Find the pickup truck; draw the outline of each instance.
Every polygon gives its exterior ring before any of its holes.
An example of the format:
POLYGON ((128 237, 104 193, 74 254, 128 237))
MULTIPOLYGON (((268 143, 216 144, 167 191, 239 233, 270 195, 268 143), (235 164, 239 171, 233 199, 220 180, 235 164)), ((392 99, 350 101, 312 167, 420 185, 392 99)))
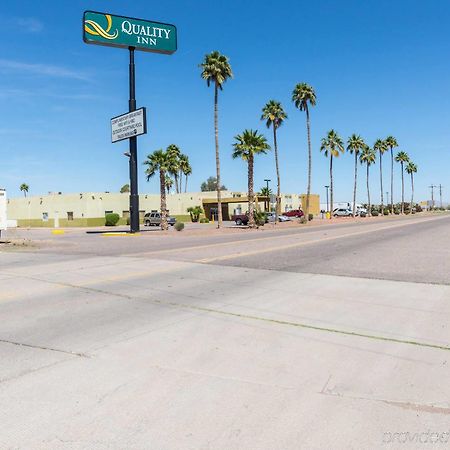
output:
POLYGON ((236 223, 236 225, 247 225, 249 220, 249 218, 247 214, 240 214, 238 215, 232 215, 230 219, 236 223))
MULTIPOLYGON (((147 213, 145 214, 144 219, 144 225, 147 226, 160 226, 161 224, 161 213, 160 213, 156 211, 151 211, 153 212, 147 213)), ((167 221, 170 226, 174 226, 175 222, 176 224, 176 219, 167 215, 167 221)))

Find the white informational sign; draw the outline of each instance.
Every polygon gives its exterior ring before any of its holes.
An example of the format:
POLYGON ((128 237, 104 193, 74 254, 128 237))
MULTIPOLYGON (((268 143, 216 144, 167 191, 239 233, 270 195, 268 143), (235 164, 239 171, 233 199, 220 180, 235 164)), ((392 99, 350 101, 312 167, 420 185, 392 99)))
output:
POLYGON ((2 230, 6 230, 7 226, 7 201, 6 192, 4 189, 0 189, 0 231, 2 230))
POLYGON ((147 133, 146 114, 146 108, 144 107, 111 119, 111 128, 112 136, 111 134, 112 143, 147 133))

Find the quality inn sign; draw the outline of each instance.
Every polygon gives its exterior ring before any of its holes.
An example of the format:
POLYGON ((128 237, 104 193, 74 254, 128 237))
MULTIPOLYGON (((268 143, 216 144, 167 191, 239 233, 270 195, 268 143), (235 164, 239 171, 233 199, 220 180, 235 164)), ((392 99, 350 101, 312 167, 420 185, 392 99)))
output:
POLYGON ((85 11, 83 21, 83 39, 86 43, 109 46, 127 48, 133 47, 137 50, 168 54, 174 53, 177 49, 177 31, 174 25, 148 21, 144 20, 90 11, 85 11))

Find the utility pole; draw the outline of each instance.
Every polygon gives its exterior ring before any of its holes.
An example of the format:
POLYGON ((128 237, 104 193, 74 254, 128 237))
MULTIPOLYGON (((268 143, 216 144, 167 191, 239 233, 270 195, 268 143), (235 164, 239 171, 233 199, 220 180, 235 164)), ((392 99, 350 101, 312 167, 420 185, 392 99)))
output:
POLYGON ((444 207, 443 206, 442 199, 442 186, 440 183, 439 187, 440 199, 440 208, 444 207))
POLYGON ((431 189, 431 195, 432 209, 434 210, 435 205, 434 204, 434 188, 437 187, 436 185, 432 184, 428 187, 431 189))

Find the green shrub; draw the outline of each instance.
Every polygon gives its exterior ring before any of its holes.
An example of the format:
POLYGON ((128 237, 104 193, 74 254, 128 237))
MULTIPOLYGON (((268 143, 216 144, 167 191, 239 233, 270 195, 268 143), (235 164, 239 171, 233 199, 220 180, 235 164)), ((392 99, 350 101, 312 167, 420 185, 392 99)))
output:
POLYGON ((105 226, 116 226, 120 219, 120 218, 119 214, 115 213, 110 213, 105 215, 105 226))
POLYGON ((254 217, 256 226, 264 226, 264 225, 266 222, 266 216, 265 212, 263 212, 255 210, 254 213, 254 217))
POLYGON ((383 213, 383 215, 387 216, 388 214, 389 216, 389 212, 390 212, 388 208, 384 208, 383 213))
POLYGON ((130 225, 130 217, 128 217, 126 221, 126 225, 130 225))
POLYGON ((199 220, 200 214, 204 213, 203 212, 203 210, 201 206, 195 206, 187 208, 187 212, 189 212, 191 219, 192 222, 198 222, 199 220))
POLYGON ((200 221, 200 223, 208 223, 210 222, 208 218, 204 217, 206 218, 201 218, 200 221))
POLYGON ((183 230, 185 225, 184 224, 183 222, 176 222, 174 226, 175 230, 177 231, 181 231, 183 230))
POLYGON ((307 222, 306 218, 303 216, 301 217, 299 222, 302 224, 306 224, 307 222))
POLYGON ((314 217, 315 216, 311 213, 309 213, 308 217, 308 221, 312 221, 314 217))
POLYGON ((377 210, 373 210, 371 214, 371 215, 376 217, 377 215, 378 217, 379 213, 377 210))

